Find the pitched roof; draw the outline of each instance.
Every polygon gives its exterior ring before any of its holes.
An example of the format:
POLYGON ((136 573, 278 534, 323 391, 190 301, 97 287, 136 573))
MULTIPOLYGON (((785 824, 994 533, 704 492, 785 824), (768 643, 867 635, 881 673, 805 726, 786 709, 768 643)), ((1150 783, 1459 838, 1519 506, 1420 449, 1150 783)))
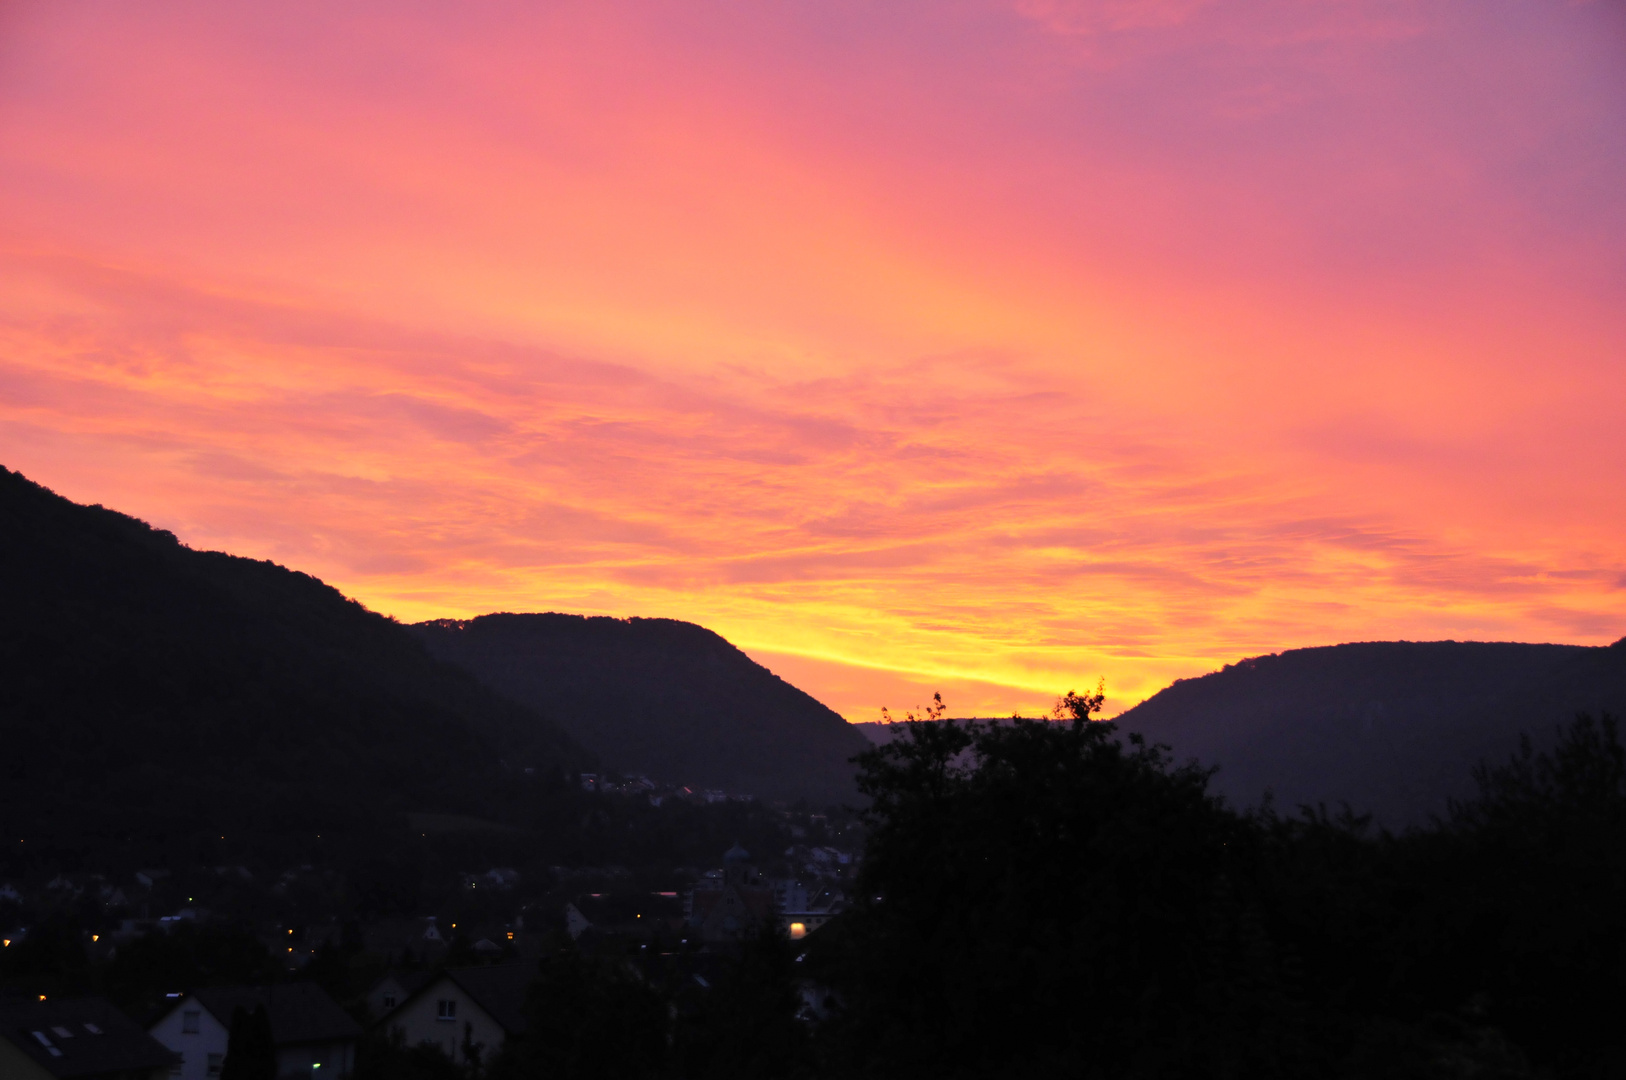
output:
POLYGON ((257 1004, 266 1007, 274 1044, 279 1045, 353 1040, 361 1035, 360 1025, 317 985, 305 981, 258 987, 215 987, 196 990, 192 995, 222 1023, 229 1027, 234 1010, 239 1006, 250 1012, 257 1004))
POLYGON ((400 987, 404 994, 411 995, 427 984, 435 977, 435 973, 427 970, 408 970, 387 973, 374 984, 373 989, 378 989, 387 981, 393 981, 400 987))
POLYGON ((520 1033, 527 1027, 524 1008, 528 989, 537 976, 536 965, 527 963, 518 963, 456 968, 448 968, 445 973, 510 1034, 520 1033))
MULTIPOLYGON (((524 1008, 528 989, 538 972, 535 963, 522 962, 505 964, 447 968, 410 995, 408 1001, 431 991, 444 977, 459 987, 509 1035, 522 1033, 527 1025, 524 1008)), ((404 1002, 389 1015, 397 1016, 408 1003, 404 1002)))
POLYGON ((100 997, 0 1004, 0 1034, 54 1078, 75 1078, 167 1068, 179 1059, 108 1002, 100 997))

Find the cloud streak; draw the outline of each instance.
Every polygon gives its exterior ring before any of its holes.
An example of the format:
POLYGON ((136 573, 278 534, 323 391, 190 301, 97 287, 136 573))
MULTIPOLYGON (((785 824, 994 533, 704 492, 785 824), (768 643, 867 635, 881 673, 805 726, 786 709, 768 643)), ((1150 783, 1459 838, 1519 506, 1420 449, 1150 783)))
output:
POLYGON ((0 457, 70 496, 138 512, 188 541, 297 565, 402 618, 548 608, 696 619, 793 668, 853 717, 937 683, 956 688, 967 711, 1009 711, 1105 676, 1118 705, 1243 654, 1341 640, 1407 636, 1607 640, 1626 632, 1626 446, 1617 419, 1626 394, 1626 195, 1626 85, 1601 40, 1621 29, 1605 5, 1514 5, 1496 19, 1469 5, 1064 4, 952 5, 932 13, 828 5, 418 8, 163 4, 139 18, 119 6, 20 5, 9 12, 0 76, 0 457))

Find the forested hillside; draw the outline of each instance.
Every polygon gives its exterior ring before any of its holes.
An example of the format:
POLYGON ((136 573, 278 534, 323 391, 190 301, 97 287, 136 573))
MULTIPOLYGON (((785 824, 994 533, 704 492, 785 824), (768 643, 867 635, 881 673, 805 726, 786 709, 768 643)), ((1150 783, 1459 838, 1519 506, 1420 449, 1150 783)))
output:
POLYGON ((1538 644, 1451 642, 1373 642, 1294 650, 1245 660, 1204 677, 1179 681, 1119 717, 1119 727, 1171 745, 1177 757, 1220 767, 1211 786, 1238 805, 1252 805, 1269 788, 1281 809, 1291 811, 1301 804, 1348 804, 1392 827, 1421 824, 1473 790, 1472 768, 1482 760, 1504 760, 1526 732, 1541 746, 1580 711, 1626 715, 1626 642, 1605 648, 1538 644))
POLYGON ((237 850, 250 833, 268 845, 369 827, 408 811, 435 811, 503 818, 526 767, 532 783, 565 783, 563 773, 592 759, 548 720, 489 691, 460 669, 432 659, 409 630, 366 609, 315 578, 266 562, 188 549, 172 535, 112 510, 76 505, 14 473, 0 469, 0 823, 6 856, 17 866, 33 850, 116 852, 128 857, 205 858, 198 845, 224 839, 237 850))
POLYGON ((461 664, 493 688, 550 716, 612 768, 678 782, 783 799, 808 798, 816 803, 854 797, 852 757, 868 748, 868 742, 836 713, 758 664, 720 636, 695 624, 665 619, 613 619, 551 614, 492 614, 467 621, 441 620, 412 627, 435 656, 461 664))

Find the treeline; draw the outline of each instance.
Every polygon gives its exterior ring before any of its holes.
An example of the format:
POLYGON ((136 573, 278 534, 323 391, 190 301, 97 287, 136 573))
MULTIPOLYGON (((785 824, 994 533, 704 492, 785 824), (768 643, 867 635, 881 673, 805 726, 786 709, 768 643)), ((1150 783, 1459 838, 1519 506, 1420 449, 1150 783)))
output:
POLYGON ((1389 836, 1348 812, 1238 813, 1208 793, 1209 772, 1090 719, 1100 698, 1068 696, 1065 722, 924 723, 860 760, 870 840, 853 909, 806 940, 805 952, 771 936, 749 944, 706 995, 643 976, 628 955, 563 955, 544 964, 533 1000, 533 1031, 489 1066, 492 1078, 588 1076, 1291 1077, 1617 1077, 1626 1074, 1626 759, 1613 720, 1579 717, 1547 754, 1530 750, 1477 774, 1479 794, 1430 828, 1389 836))
MULTIPOLYGON (((560 940, 539 966, 528 1007, 529 1031, 469 1074, 433 1051, 396 1046, 374 1033, 362 1047, 359 1079, 854 1077, 1361 1077, 1600 1078, 1626 1076, 1626 758, 1614 721, 1580 716, 1546 753, 1523 752, 1477 772, 1478 794, 1429 828, 1391 836, 1348 812, 1237 812, 1209 793, 1209 772, 1090 719, 1100 698, 1068 695, 1064 721, 923 722, 860 758, 867 850, 849 911, 799 943, 765 932, 724 956, 666 942, 600 937, 591 947, 560 940)), ((122 950, 109 968, 87 970, 78 931, 40 926, 0 964, 10 977, 68 975, 62 990, 96 989, 132 1005, 180 982, 270 979, 262 946, 245 933, 183 931, 122 950)), ((378 973, 334 951, 304 973, 351 1002, 378 973)))

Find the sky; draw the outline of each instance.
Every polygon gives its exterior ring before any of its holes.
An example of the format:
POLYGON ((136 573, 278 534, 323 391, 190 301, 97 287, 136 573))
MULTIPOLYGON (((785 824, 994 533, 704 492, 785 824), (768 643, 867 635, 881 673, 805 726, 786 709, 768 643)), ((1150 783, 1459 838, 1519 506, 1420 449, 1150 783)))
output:
POLYGON ((550 610, 701 622, 855 721, 917 705, 938 689, 958 715, 1032 712, 1105 679, 1109 713, 1243 656, 1362 639, 1608 642, 1626 635, 1626 10, 1619 2, 1176 0, 586 3, 0 2, 0 462, 70 498, 133 513, 187 542, 304 569, 399 620, 550 610))

